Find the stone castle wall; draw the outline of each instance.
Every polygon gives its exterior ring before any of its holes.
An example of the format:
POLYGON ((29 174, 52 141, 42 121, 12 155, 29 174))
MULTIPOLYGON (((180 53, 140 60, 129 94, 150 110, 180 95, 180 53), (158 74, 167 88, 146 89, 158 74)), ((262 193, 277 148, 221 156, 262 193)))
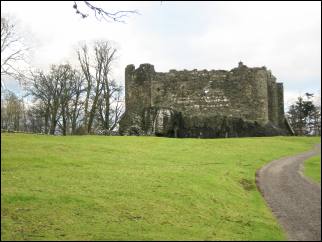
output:
MULTIPOLYGON (((255 123, 259 126, 263 127, 268 124, 273 127, 280 128, 284 125, 283 83, 276 83, 276 79, 266 67, 249 68, 240 62, 238 67, 229 71, 223 70, 194 70, 190 71, 186 70, 181 71, 171 70, 166 73, 156 72, 153 65, 147 64, 142 64, 136 70, 133 64, 126 67, 125 74, 126 111, 120 125, 120 133, 129 134, 132 126, 136 128, 138 134, 152 135, 156 133, 156 129, 160 129, 164 126, 171 130, 171 134, 175 136, 182 130, 186 130, 187 136, 199 136, 195 133, 204 133, 205 129, 212 132, 207 137, 215 136, 216 131, 219 135, 218 127, 223 126, 221 122, 231 121, 236 126, 232 120, 241 120, 246 123, 255 123), (217 119, 224 116, 226 121, 222 120, 213 125, 210 120, 217 119), (192 129, 196 129, 194 135, 190 135, 192 129)), ((238 136, 237 128, 235 127, 234 133, 238 136)))

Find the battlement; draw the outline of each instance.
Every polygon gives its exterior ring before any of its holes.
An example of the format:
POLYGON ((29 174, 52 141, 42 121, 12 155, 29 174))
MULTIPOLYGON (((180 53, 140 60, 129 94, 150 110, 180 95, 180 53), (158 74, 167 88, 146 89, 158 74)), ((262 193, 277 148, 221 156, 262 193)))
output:
POLYGON ((218 116, 232 118, 238 118, 248 122, 255 122, 261 125, 265 125, 269 123, 274 126, 279 127, 283 125, 284 116, 283 95, 283 87, 282 83, 276 83, 276 79, 266 67, 256 67, 250 68, 240 62, 238 66, 229 71, 225 70, 171 70, 168 72, 156 72, 153 65, 149 64, 142 64, 136 69, 134 65, 128 65, 125 70, 126 115, 136 114, 141 116, 143 110, 156 109, 170 109, 181 115, 183 119, 194 116, 204 117, 209 116, 218 116))

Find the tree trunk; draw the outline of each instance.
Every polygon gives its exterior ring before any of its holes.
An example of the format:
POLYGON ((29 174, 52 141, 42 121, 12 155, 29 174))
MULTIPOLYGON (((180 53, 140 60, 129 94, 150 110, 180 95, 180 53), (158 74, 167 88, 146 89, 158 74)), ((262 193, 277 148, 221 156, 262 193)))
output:
POLYGON ((89 114, 89 116, 87 130, 88 133, 91 133, 92 126, 93 122, 96 112, 98 100, 98 98, 101 93, 99 86, 100 84, 100 77, 97 81, 95 95, 92 106, 91 110, 89 114))
POLYGON ((56 128, 57 124, 57 120, 58 122, 57 118, 58 106, 58 102, 56 105, 55 103, 52 111, 51 121, 50 134, 54 135, 55 133, 56 128))
POLYGON ((49 114, 49 106, 47 105, 45 113, 45 134, 48 134, 48 128, 49 114))
POLYGON ((80 94, 81 93, 77 92, 76 97, 76 98, 73 110, 71 124, 72 122, 71 126, 72 124, 72 135, 76 134, 76 125, 77 119, 78 102, 80 94))
POLYGON ((66 136, 67 123, 66 118, 66 114, 65 105, 62 105, 62 122, 63 120, 62 130, 63 136, 66 136))

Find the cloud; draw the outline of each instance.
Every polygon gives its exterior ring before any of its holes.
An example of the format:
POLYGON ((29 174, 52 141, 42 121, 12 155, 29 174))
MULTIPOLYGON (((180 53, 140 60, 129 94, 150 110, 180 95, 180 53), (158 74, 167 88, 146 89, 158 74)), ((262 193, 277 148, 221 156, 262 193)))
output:
POLYGON ((89 41, 102 38, 114 41, 118 49, 118 59, 113 72, 117 81, 124 82, 124 69, 127 64, 134 64, 149 63, 154 64, 157 71, 167 71, 171 69, 230 69, 237 66, 238 61, 242 60, 248 66, 267 66, 279 80, 284 83, 285 97, 285 103, 290 102, 296 96, 307 91, 314 92, 321 90, 320 82, 321 78, 321 10, 319 2, 306 2, 121 2, 93 2, 109 11, 138 9, 141 15, 131 15, 127 20, 126 24, 100 22, 93 18, 82 19, 74 13, 71 2, 5 2, 5 10, 20 18, 21 22, 28 26, 38 45, 34 53, 33 64, 42 68, 70 59, 75 58, 74 49, 78 42, 84 40, 89 41))

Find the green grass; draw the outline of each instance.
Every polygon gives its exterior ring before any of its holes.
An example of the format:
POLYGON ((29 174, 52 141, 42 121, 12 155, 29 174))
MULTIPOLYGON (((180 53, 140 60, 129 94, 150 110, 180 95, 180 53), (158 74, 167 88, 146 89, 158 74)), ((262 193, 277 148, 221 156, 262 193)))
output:
POLYGON ((311 179, 316 182, 321 183, 321 155, 319 155, 312 157, 304 162, 304 174, 311 179))
POLYGON ((285 236, 257 189, 255 183, 255 171, 269 161, 311 149, 314 143, 318 143, 320 138, 295 137, 211 139, 175 139, 152 137, 105 137, 101 136, 61 137, 14 134, 1 134, 1 240, 8 240, 285 240, 285 236))

